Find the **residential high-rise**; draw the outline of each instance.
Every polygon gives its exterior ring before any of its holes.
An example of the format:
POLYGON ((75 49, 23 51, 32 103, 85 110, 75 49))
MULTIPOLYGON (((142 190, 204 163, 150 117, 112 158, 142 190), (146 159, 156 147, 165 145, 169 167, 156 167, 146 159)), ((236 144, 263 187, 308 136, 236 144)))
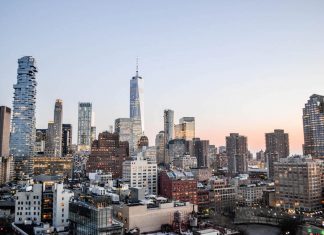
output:
POLYGON ((10 129, 11 109, 8 107, 4 106, 0 106, 0 157, 5 156, 9 156, 10 151, 9 150, 10 129))
POLYGON ((30 56, 26 56, 18 59, 17 82, 14 86, 15 91, 14 94, 13 109, 11 134, 10 139, 10 153, 14 156, 15 168, 15 178, 18 179, 31 174, 32 172, 32 163, 31 158, 34 154, 34 150, 36 134, 35 122, 36 122, 35 114, 36 104, 36 88, 37 84, 36 79, 36 75, 37 71, 35 59, 30 56))
POLYGON ((303 149, 305 156, 309 154, 313 156, 318 158, 320 157, 324 157, 324 96, 313 94, 305 105, 303 109, 303 119, 304 141, 303 149))
POLYGON ((63 124, 62 127, 62 156, 66 156, 68 154, 72 154, 72 125, 70 124, 63 124))
POLYGON ((265 152, 262 150, 261 150, 257 152, 256 155, 256 160, 258 161, 265 162, 265 152))
POLYGON ((322 191, 323 187, 322 183, 323 171, 323 161, 317 159, 313 159, 309 156, 295 156, 287 158, 283 158, 274 163, 274 176, 276 205, 281 208, 295 210, 302 212, 312 212, 322 210, 321 199, 322 201, 322 191))
POLYGON ((200 140, 200 138, 194 138, 193 141, 194 151, 194 155, 197 159, 197 166, 198 168, 203 167, 209 167, 208 149, 209 147, 209 140, 200 140))
POLYGON ((91 132, 90 145, 92 145, 92 143, 96 138, 97 137, 96 133, 95 118, 95 112, 92 112, 91 123, 91 132))
POLYGON ((55 125, 53 121, 49 121, 48 124, 48 128, 46 132, 46 136, 45 151, 45 155, 48 156, 54 156, 55 150, 54 135, 55 137, 55 125))
POLYGON ((61 157, 62 155, 62 126, 63 108, 63 104, 62 100, 58 99, 57 99, 55 103, 54 114, 54 156, 57 157, 61 157))
POLYGON ((165 109, 167 110, 164 110, 164 123, 165 141, 166 144, 171 140, 174 138, 174 111, 169 109, 165 109))
POLYGON ((167 110, 164 110, 164 146, 165 144, 164 153, 164 162, 170 162, 169 156, 168 153, 168 145, 169 141, 173 139, 174 129, 174 111, 169 109, 165 109, 167 110))
POLYGON ((248 152, 247 141, 247 137, 239 135, 238 133, 231 133, 229 134, 231 135, 226 137, 226 152, 229 159, 228 166, 228 170, 230 174, 242 173, 246 173, 248 170, 248 163, 247 158, 249 153, 248 152))
POLYGON ((156 136, 155 140, 156 152, 156 160, 158 164, 162 163, 166 163, 164 161, 164 147, 165 149, 164 140, 164 131, 160 131, 156 136))
POLYGON ((278 153, 279 158, 284 158, 289 156, 289 140, 288 133, 284 133, 284 130, 276 129, 275 129, 273 133, 267 133, 265 134, 266 144, 266 148, 265 152, 268 153, 278 153))
POLYGON ((92 114, 92 104, 88 102, 84 103, 80 102, 78 105, 78 150, 81 151, 89 151, 91 147, 91 134, 92 114))
POLYGON ((191 140, 194 138, 195 138, 195 118, 193 117, 184 117, 179 120, 179 124, 177 124, 174 126, 175 136, 176 139, 180 139, 191 140))
POLYGON ((284 133, 284 130, 276 129, 275 129, 273 133, 267 133, 265 134, 266 144, 266 148, 265 153, 267 161, 268 176, 271 180, 273 177, 274 171, 273 167, 274 165, 274 161, 276 161, 280 158, 285 158, 289 156, 289 138, 287 133, 284 133))
MULTIPOLYGON (((143 78, 139 76, 138 71, 138 67, 137 65, 136 74, 130 81, 130 118, 133 119, 138 120, 140 124, 140 136, 144 131, 144 82, 143 78)), ((137 143, 137 142, 138 141, 134 142, 137 143)))

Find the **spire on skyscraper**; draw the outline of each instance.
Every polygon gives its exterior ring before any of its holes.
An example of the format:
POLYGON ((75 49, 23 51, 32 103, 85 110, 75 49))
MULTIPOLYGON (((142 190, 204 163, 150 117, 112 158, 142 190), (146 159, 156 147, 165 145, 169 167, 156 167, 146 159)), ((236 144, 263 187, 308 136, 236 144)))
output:
POLYGON ((136 61, 136 77, 138 77, 138 71, 139 63, 139 59, 137 56, 136 61))

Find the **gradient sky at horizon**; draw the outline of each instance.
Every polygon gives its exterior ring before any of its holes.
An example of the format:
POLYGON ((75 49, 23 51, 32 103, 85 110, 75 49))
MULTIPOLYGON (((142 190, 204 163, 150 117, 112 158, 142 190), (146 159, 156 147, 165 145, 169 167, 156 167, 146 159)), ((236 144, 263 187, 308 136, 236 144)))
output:
POLYGON ((72 123, 75 143, 77 131, 77 102, 82 101, 92 102, 96 117, 97 131, 107 130, 117 117, 129 117, 129 81, 135 72, 136 56, 140 61, 140 74, 145 80, 145 132, 153 146, 155 136, 163 127, 163 110, 169 108, 175 111, 175 121, 184 116, 196 116, 196 132, 198 137, 210 140, 211 144, 224 145, 226 136, 231 132, 237 132, 248 137, 249 148, 253 151, 265 148, 264 133, 283 128, 289 134, 291 153, 301 153, 303 140, 302 121, 302 109, 311 94, 324 94, 324 1, 191 1, 187 0, 175 1, 65 1, 4 1, 0 4, 0 105, 12 106, 13 86, 16 81, 17 59, 25 55, 30 55, 36 58, 39 70, 37 93, 37 128, 47 128, 47 121, 52 121, 55 99, 62 98, 64 107, 64 123, 72 123))

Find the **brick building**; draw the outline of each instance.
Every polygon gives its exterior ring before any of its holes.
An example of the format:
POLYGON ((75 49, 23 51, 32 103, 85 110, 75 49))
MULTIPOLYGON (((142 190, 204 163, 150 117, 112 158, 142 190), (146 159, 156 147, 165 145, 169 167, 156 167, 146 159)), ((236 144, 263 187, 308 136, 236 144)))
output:
POLYGON ((114 178, 122 178, 122 163, 129 158, 129 145, 127 141, 120 141, 118 133, 103 132, 98 135, 98 140, 93 141, 91 149, 91 153, 88 160, 87 165, 87 172, 94 172, 97 170, 102 170, 103 173, 111 173, 114 178))
POLYGON ((193 204, 197 205, 198 201, 197 192, 198 192, 197 185, 197 180, 194 179, 191 172, 183 172, 172 170, 174 171, 163 171, 159 173, 159 195, 166 197, 173 200, 177 200, 185 202, 190 202, 193 204))

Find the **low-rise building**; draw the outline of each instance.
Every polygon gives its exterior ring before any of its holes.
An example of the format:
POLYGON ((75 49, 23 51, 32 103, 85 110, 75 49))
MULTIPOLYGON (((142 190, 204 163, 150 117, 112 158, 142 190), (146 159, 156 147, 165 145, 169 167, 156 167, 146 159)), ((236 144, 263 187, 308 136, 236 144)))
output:
POLYGON ((172 200, 177 200, 185 202, 190 202, 194 204, 198 204, 197 197, 197 180, 193 178, 192 172, 182 172, 173 170, 171 171, 164 171, 160 172, 159 177, 159 194, 172 200))
POLYGON ((73 159, 72 157, 52 157, 42 156, 38 156, 33 158, 33 161, 34 175, 60 175, 64 177, 72 177, 73 159))
POLYGON ((246 206, 250 206, 259 205, 262 203, 263 191, 266 190, 266 186, 264 185, 259 186, 259 185, 254 184, 251 184, 247 185, 241 185, 237 190, 237 201, 239 205, 246 206))
POLYGON ((211 169, 210 169, 206 167, 201 167, 197 168, 192 168, 191 171, 192 172, 194 176, 197 181, 206 181, 210 179, 212 175, 211 169))
POLYGON ((189 215, 194 209, 197 213, 197 207, 190 203, 172 202, 166 203, 161 203, 157 205, 147 205, 138 203, 136 204, 124 204, 114 205, 114 215, 117 219, 123 223, 126 230, 127 231, 135 228, 139 229, 141 234, 144 233, 160 231, 163 224, 171 224, 174 220, 174 216, 175 212, 180 212, 183 216, 184 220, 188 220, 189 215))
POLYGON ((173 166, 184 170, 190 170, 190 168, 194 168, 197 167, 197 158, 193 156, 187 155, 180 155, 182 156, 177 156, 173 158, 173 166))
POLYGON ((103 234, 116 235, 123 234, 123 224, 113 219, 113 211, 111 203, 110 197, 105 196, 101 196, 97 197, 93 196, 88 198, 86 200, 82 200, 78 198, 73 198, 69 203, 70 234, 75 235, 103 234))
POLYGON ((274 163, 274 176, 276 196, 276 206, 286 209, 296 211, 294 210, 309 212, 317 211, 322 209, 321 199, 322 201, 323 179, 323 161, 318 159, 314 159, 310 156, 291 156, 293 157, 283 158, 274 163))
POLYGON ((17 192, 15 196, 16 200, 15 205, 15 223, 18 224, 23 224, 40 223, 41 221, 41 213, 42 191, 42 184, 35 184, 31 186, 27 186, 17 192))

